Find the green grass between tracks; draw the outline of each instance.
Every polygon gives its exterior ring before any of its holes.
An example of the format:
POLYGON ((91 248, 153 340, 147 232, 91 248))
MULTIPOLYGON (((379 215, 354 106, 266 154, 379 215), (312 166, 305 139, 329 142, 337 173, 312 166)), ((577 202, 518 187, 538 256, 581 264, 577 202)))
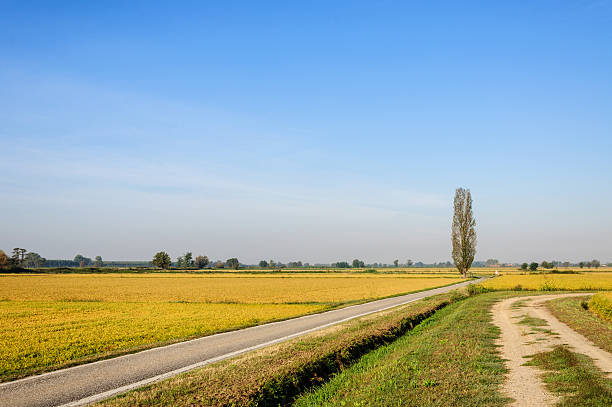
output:
POLYGON ((565 346, 556 346, 552 351, 544 352, 533 355, 527 365, 537 366, 545 371, 544 382, 551 391, 561 396, 558 406, 567 407, 603 407, 612 405, 612 380, 605 378, 601 371, 597 369, 589 358, 583 355, 572 352, 565 346))

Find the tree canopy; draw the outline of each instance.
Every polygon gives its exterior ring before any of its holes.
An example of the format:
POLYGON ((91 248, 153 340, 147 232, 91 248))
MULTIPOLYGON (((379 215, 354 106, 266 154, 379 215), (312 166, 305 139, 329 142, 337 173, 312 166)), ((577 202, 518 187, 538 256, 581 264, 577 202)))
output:
POLYGON ((155 266, 163 269, 167 269, 170 267, 171 263, 171 259, 169 255, 164 251, 159 251, 161 252, 156 253, 152 261, 153 266, 155 266))
POLYGON ((230 268, 234 269, 238 269, 240 264, 237 258, 231 258, 226 260, 226 265, 230 268))

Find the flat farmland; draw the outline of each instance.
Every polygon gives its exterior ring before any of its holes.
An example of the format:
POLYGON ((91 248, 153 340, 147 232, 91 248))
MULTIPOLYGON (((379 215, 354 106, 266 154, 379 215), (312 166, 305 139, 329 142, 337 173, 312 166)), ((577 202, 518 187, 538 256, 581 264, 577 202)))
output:
POLYGON ((72 274, 0 275, 0 377, 2 381, 182 340, 306 314, 364 301, 442 286, 462 281, 459 277, 442 275, 345 273, 291 274, 115 274, 72 274))

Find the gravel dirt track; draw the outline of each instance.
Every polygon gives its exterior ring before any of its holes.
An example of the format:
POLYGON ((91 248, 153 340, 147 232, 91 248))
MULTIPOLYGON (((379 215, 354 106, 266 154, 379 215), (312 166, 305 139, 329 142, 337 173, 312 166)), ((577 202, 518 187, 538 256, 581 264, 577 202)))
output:
POLYGON ((546 309, 544 303, 553 299, 570 296, 584 296, 586 293, 574 293, 510 298, 499 302, 492 307, 493 321, 501 329, 501 335, 498 341, 509 372, 504 388, 506 395, 514 399, 512 406, 547 406, 554 405, 559 399, 547 391, 540 378, 541 372, 537 368, 524 365, 526 356, 550 350, 555 346, 563 344, 568 345, 572 351, 583 354, 591 358, 596 366, 610 376, 612 369, 612 354, 597 347, 590 341, 561 322, 546 309), (539 331, 528 325, 518 323, 526 316, 546 320, 547 326, 541 326, 539 331))

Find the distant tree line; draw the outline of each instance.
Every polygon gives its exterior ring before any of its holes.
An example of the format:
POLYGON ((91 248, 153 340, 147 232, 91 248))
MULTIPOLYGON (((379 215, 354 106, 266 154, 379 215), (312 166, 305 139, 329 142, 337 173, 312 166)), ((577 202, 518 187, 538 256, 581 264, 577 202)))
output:
POLYGON ((538 264, 537 262, 527 263, 522 263, 520 267, 521 270, 525 270, 536 271, 540 267, 544 269, 552 269, 559 266, 566 267, 577 266, 581 268, 587 267, 588 268, 599 268, 601 265, 600 261, 596 259, 586 262, 580 262, 576 264, 571 264, 570 262, 548 261, 543 261, 538 264))
MULTIPOLYGON (((208 256, 200 255, 194 258, 193 252, 187 252, 183 255, 178 257, 174 263, 165 251, 161 251, 156 254, 151 262, 141 261, 104 261, 100 255, 96 256, 92 259, 81 254, 77 254, 72 260, 48 260, 34 252, 30 252, 22 248, 15 248, 8 254, 0 249, 0 269, 21 268, 64 267, 148 267, 152 266, 164 269, 175 267, 181 269, 203 269, 208 268, 227 269, 237 269, 250 266, 241 264, 237 258, 230 258, 224 261, 219 260, 211 261, 208 256)), ((373 263, 367 264, 362 260, 353 258, 352 262, 340 261, 329 264, 315 264, 314 267, 330 267, 343 269, 372 267, 376 268, 393 267, 417 267, 430 268, 434 267, 445 268, 454 266, 450 261, 426 264, 420 261, 415 262, 409 259, 401 265, 397 258, 391 264, 383 263, 373 263)), ((548 261, 525 263, 520 264, 520 270, 526 270, 535 271, 539 268, 546 269, 552 269, 556 267, 564 267, 597 268, 601 267, 601 262, 596 259, 575 263, 556 261, 548 261)), ((309 268, 311 264, 300 261, 291 261, 286 264, 272 260, 261 260, 258 264, 260 268, 278 269, 289 268, 309 268)), ((473 261, 473 267, 488 267, 500 265, 499 259, 491 258, 484 261, 473 261)), ((611 262, 608 266, 612 266, 611 262)))
MULTIPOLYGON (((192 252, 186 252, 185 254, 177 258, 175 265, 177 268, 184 269, 202 269, 210 267, 221 269, 223 268, 236 269, 240 269, 240 261, 236 258, 230 258, 223 262, 221 261, 211 262, 208 257, 204 255, 200 255, 194 258, 192 252)), ((167 252, 161 251, 155 254, 151 263, 155 267, 165 269, 169 269, 172 265, 171 259, 167 252)))

